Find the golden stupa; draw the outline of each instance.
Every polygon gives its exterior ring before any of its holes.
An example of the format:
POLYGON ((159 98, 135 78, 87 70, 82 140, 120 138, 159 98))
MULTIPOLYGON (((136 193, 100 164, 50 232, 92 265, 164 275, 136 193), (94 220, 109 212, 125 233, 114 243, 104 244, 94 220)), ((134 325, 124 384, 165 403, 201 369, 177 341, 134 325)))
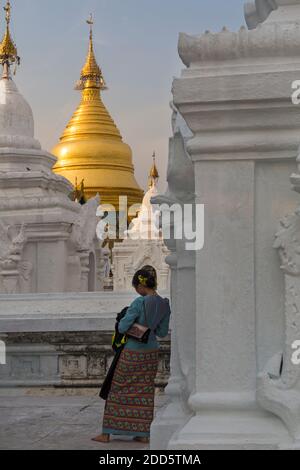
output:
POLYGON ((118 210, 119 206, 119 196, 127 196, 129 206, 141 203, 143 196, 143 192, 135 179, 131 148, 124 142, 118 129, 101 99, 101 93, 106 87, 102 72, 96 61, 93 44, 92 16, 87 22, 90 26, 89 50, 85 64, 81 72, 81 76, 76 88, 82 91, 82 99, 80 104, 67 126, 58 144, 52 151, 58 160, 54 168, 55 173, 64 176, 75 186, 76 180, 84 180, 85 197, 90 198, 99 193, 102 205, 111 204, 118 210))

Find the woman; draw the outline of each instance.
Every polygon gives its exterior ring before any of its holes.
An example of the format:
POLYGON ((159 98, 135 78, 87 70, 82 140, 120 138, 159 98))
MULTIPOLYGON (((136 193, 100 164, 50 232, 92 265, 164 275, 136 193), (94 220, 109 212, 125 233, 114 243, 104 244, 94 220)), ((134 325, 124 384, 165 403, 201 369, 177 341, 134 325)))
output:
POLYGON ((158 368, 158 361, 159 345, 155 336, 163 338, 168 335, 171 310, 168 299, 164 299, 157 294, 157 283, 155 273, 148 269, 142 269, 134 275, 132 284, 139 296, 128 309, 126 314, 119 324, 119 332, 125 334, 135 322, 149 327, 151 331, 147 344, 140 343, 134 339, 129 338, 122 352, 115 371, 111 388, 105 407, 102 434, 93 439, 98 442, 109 443, 111 434, 133 436, 136 441, 148 444, 150 435, 150 429, 154 414, 155 380, 158 368))

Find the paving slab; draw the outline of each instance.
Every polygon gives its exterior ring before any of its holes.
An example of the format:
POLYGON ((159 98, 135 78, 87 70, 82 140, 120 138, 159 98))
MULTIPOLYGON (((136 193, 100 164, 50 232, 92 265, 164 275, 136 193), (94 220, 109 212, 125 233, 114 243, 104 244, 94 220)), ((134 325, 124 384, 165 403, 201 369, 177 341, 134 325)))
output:
MULTIPOLYGON (((140 450, 146 450, 150 447, 136 442, 129 437, 113 436, 110 444, 95 443, 90 439, 101 432, 101 427, 105 402, 98 397, 98 390, 88 390, 22 389, 0 390, 0 450, 140 450)), ((166 402, 166 398, 162 391, 158 391, 155 400, 155 414, 166 402)))

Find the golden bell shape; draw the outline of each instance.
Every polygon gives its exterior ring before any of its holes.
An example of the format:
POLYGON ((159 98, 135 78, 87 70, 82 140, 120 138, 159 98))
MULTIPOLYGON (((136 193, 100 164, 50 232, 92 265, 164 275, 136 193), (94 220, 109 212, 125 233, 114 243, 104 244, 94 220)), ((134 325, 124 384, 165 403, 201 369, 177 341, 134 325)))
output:
POLYGON ((119 196, 127 196, 129 206, 142 202, 143 192, 135 179, 131 148, 123 142, 122 137, 101 98, 101 90, 106 88, 102 72, 96 61, 93 46, 93 37, 91 29, 88 55, 77 86, 82 92, 82 100, 60 139, 60 143, 53 148, 52 152, 58 159, 54 169, 55 173, 64 176, 74 185, 76 180, 85 180, 85 194, 88 199, 99 193, 102 204, 113 204, 117 211, 119 207, 119 196))

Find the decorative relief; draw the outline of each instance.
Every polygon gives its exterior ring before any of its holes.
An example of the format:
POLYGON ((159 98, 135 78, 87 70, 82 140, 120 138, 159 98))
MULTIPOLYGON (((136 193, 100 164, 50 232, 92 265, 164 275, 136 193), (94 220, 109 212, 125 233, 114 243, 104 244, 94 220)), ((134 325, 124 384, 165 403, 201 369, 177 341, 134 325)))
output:
POLYGON ((285 288, 285 338, 283 352, 273 357, 266 366, 262 374, 259 375, 258 382, 258 399, 261 405, 266 409, 281 417, 296 440, 300 442, 300 366, 293 363, 293 344, 300 339, 300 207, 295 213, 286 217, 281 221, 279 230, 276 235, 276 239, 273 247, 278 250, 281 262, 281 268, 284 272, 285 288), (277 372, 274 373, 274 367, 277 372))
POLYGON ((257 27, 261 23, 265 21, 269 15, 273 10, 277 9, 277 5, 275 0, 255 0, 255 2, 247 2, 244 7, 245 13, 245 19, 249 29, 253 29, 257 27))
POLYGON ((60 364, 59 368, 61 375, 62 379, 73 379, 71 380, 82 378, 87 378, 87 358, 83 355, 77 356, 67 355, 60 357, 60 364))
POLYGON ((168 188, 166 194, 152 199, 152 204, 164 204, 172 206, 175 203, 192 203, 195 198, 195 189, 194 168, 193 163, 187 150, 187 143, 193 135, 186 123, 173 102, 170 105, 173 112, 172 115, 172 126, 174 135, 170 142, 170 148, 167 174, 168 188))
POLYGON ((281 268, 285 273, 289 275, 296 276, 300 275, 300 208, 298 211, 291 215, 285 217, 280 223, 280 228, 276 235, 276 240, 274 244, 274 248, 278 249, 281 261, 281 268))
POLYGON ((40 357, 31 355, 33 356, 28 355, 24 357, 13 355, 11 358, 11 378, 15 378, 18 379, 21 375, 22 377, 27 376, 32 378, 39 377, 41 373, 40 366, 40 357))
POLYGON ((103 355, 98 355, 94 354, 96 355, 90 355, 88 359, 88 363, 87 372, 88 376, 92 378, 98 378, 103 376, 106 372, 106 363, 105 356, 103 355))
MULTIPOLYGON (((18 333, 7 334, 5 338, 9 350, 14 349, 13 353, 8 353, 8 367, 0 371, 0 386, 7 386, 9 380, 16 380, 20 386, 29 386, 37 381, 42 381, 44 385, 48 383, 52 385, 54 379, 57 384, 68 387, 94 386, 100 388, 112 362, 114 354, 111 347, 112 332, 101 332, 97 331, 91 332, 78 331, 76 332, 18 333), (44 350, 47 344, 47 351, 44 350)), ((159 372, 156 383, 163 387, 167 384, 169 376, 170 348, 170 341, 165 339, 161 343, 159 372)))
POLYGON ((97 89, 85 89, 84 92, 83 97, 83 101, 96 101, 94 100, 99 99, 99 90, 97 89))
POLYGON ((3 261, 12 259, 13 260, 15 255, 16 256, 22 252, 26 239, 25 237, 24 226, 22 226, 19 232, 16 236, 11 235, 11 231, 12 227, 8 225, 4 225, 4 224, 0 219, 0 237, 1 241, 0 248, 0 260, 3 261))
POLYGON ((97 210, 100 203, 100 199, 98 195, 96 197, 91 199, 85 204, 81 206, 81 210, 79 215, 73 226, 72 235, 72 239, 78 251, 93 251, 93 245, 96 235, 96 228, 98 223, 97 210))
POLYGON ((99 195, 91 199, 85 204, 81 206, 80 214, 73 225, 71 239, 79 256, 81 268, 81 272, 80 276, 81 280, 81 291, 89 291, 89 284, 94 287, 90 290, 101 290, 101 284, 103 286, 103 279, 99 284, 99 277, 102 273, 102 267, 100 261, 102 254, 100 242, 97 238, 96 233, 96 228, 99 220, 97 214, 100 202, 100 198, 99 195), (90 257, 91 253, 94 257, 95 265, 94 273, 91 272, 90 257), (89 279, 92 274, 95 279, 89 279))
POLYGON ((22 253, 27 240, 25 232, 24 224, 16 234, 16 228, 6 225, 0 219, 0 278, 2 282, 0 285, 0 291, 9 294, 17 293, 18 289, 20 274, 24 280, 29 279, 32 269, 31 263, 22 260, 22 253))
POLYGON ((291 359, 293 352, 292 345, 295 341, 300 340, 300 220, 299 213, 294 214, 286 217, 281 222, 280 229, 276 235, 276 240, 274 244, 274 248, 278 249, 279 254, 281 261, 281 267, 285 276, 285 333, 286 341, 284 359, 284 365, 281 378, 283 388, 293 388, 299 381, 299 394, 300 392, 300 367, 293 364, 291 359))
POLYGON ((33 268, 33 264, 31 262, 27 261, 22 261, 19 265, 19 269, 20 275, 24 281, 29 281, 32 273, 33 268))

